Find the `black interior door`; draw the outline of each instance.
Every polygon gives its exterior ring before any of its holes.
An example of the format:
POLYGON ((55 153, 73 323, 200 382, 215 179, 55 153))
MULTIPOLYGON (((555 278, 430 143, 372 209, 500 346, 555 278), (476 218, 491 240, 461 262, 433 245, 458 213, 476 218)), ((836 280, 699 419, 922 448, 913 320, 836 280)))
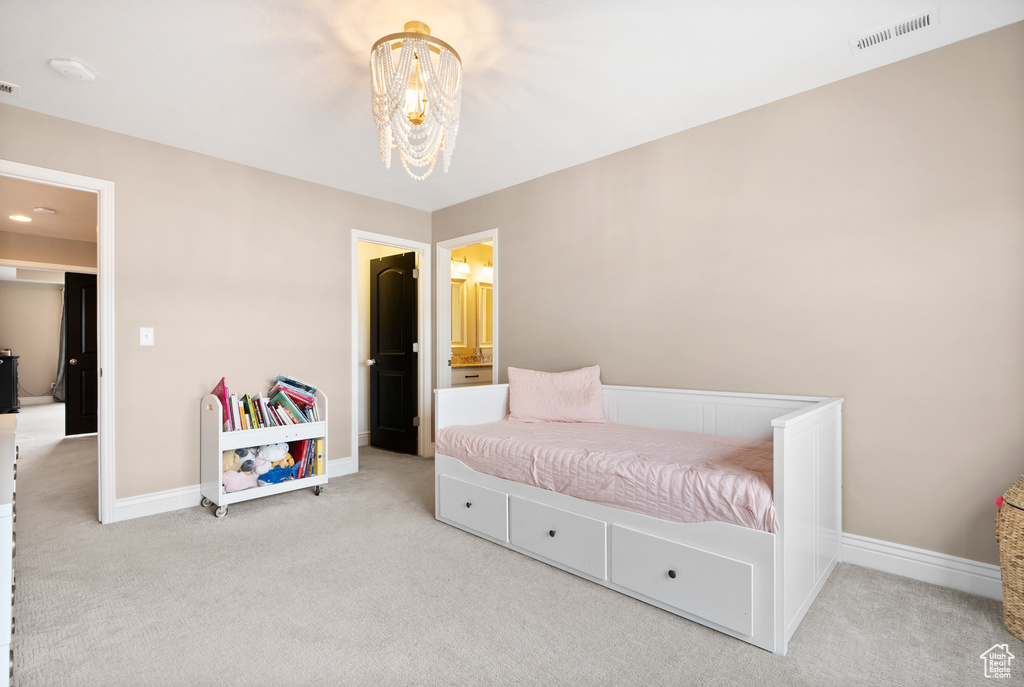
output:
POLYGON ((98 382, 97 306, 97 279, 96 274, 65 273, 65 368, 66 390, 65 413, 65 435, 93 433, 97 432, 98 382))
POLYGON ((370 445, 397 452, 416 454, 418 447, 417 401, 418 395, 416 338, 417 334, 416 252, 373 259, 370 266, 370 358, 373 362, 370 367, 370 445))

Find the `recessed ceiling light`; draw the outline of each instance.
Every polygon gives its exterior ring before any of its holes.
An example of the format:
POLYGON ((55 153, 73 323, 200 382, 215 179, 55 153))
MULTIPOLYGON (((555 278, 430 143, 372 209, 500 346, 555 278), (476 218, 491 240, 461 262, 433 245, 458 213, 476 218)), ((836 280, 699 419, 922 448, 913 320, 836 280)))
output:
POLYGON ((25 216, 19 215, 12 215, 8 218, 15 221, 24 222, 32 222, 31 218, 25 216))
POLYGON ((63 59, 51 59, 48 64, 57 72, 73 80, 80 81, 93 81, 97 78, 95 74, 81 63, 73 60, 63 59))
POLYGON ((55 214, 56 212, 54 209, 46 207, 34 207, 32 212, 43 214, 55 214))

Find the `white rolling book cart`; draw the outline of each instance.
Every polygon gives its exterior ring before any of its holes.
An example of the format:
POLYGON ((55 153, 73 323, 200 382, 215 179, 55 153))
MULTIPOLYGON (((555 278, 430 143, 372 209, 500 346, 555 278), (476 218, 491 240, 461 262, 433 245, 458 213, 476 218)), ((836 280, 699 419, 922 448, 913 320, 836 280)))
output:
POLYGON ((201 402, 201 490, 203 507, 216 506, 215 516, 224 517, 230 504, 311 487, 318 496, 328 481, 327 466, 329 453, 327 424, 328 414, 327 396, 318 389, 315 395, 320 421, 285 426, 246 430, 223 431, 223 406, 217 396, 208 393, 201 402), (279 483, 260 486, 233 492, 225 492, 222 482, 222 455, 224 451, 273 444, 299 441, 305 439, 323 439, 323 473, 279 483))

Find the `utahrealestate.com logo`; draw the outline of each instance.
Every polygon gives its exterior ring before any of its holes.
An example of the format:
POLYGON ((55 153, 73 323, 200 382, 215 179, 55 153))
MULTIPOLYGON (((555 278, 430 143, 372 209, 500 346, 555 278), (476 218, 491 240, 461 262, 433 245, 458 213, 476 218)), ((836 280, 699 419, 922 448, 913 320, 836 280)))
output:
POLYGON ((979 656, 984 662, 984 674, 986 678, 1002 678, 1009 679, 1011 676, 1011 663, 1016 657, 1010 652, 1007 644, 996 644, 979 656))

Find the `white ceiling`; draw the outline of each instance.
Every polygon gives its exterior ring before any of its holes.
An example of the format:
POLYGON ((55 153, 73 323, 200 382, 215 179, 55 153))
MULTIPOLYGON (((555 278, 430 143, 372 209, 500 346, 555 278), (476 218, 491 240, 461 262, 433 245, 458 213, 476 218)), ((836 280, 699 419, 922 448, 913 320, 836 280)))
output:
POLYGON ((97 243, 97 197, 95 193, 33 182, 12 177, 0 176, 0 232, 17 233, 94 243, 97 243), (9 219, 11 215, 19 215, 31 218, 32 222, 21 222, 9 219), (54 210, 54 214, 44 214, 33 211, 37 206, 54 210))
POLYGON ((20 86, 20 96, 0 95, 1 102, 425 210, 434 210, 829 83, 1024 19, 1024 0, 557 0, 175 0, 171 3, 128 0, 36 0, 5 3, 0 18, 0 80, 20 86), (437 169, 422 183, 409 178, 396 157, 389 171, 381 163, 369 101, 369 49, 377 38, 400 30, 408 20, 421 20, 462 55, 464 67, 462 122, 449 173, 437 169), (938 6, 940 23, 856 55, 848 48, 848 39, 938 6), (96 82, 73 82, 48 68, 50 58, 77 59, 97 74, 96 82))

